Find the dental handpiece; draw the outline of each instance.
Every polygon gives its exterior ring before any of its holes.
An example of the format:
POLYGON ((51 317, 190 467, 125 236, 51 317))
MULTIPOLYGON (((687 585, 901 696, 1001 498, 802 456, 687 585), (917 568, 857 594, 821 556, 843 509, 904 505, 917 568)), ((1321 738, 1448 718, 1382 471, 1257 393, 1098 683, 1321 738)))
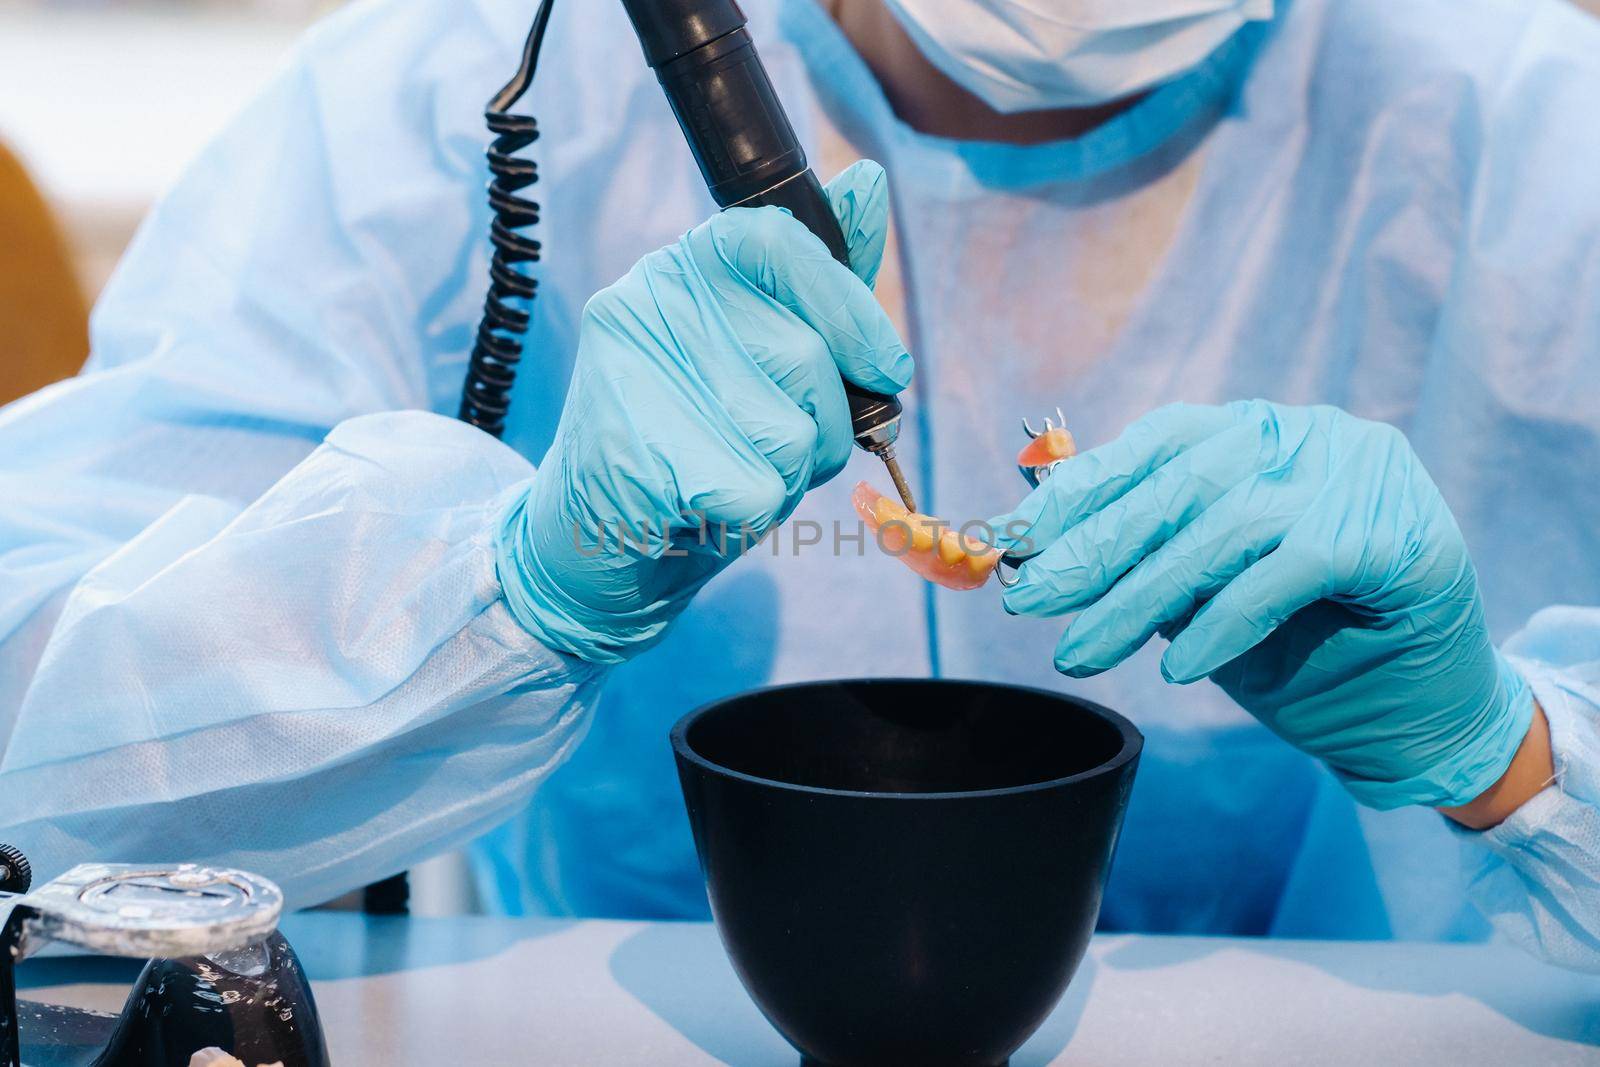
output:
MULTIPOLYGON (((649 64, 656 72, 715 202, 721 207, 782 206, 820 238, 837 261, 849 266, 847 242, 821 185, 812 170, 745 27, 746 19, 734 0, 623 0, 649 64)), ((844 381, 856 445, 882 459, 904 505, 916 513, 915 499, 894 454, 903 410, 898 399, 866 390, 844 381)))

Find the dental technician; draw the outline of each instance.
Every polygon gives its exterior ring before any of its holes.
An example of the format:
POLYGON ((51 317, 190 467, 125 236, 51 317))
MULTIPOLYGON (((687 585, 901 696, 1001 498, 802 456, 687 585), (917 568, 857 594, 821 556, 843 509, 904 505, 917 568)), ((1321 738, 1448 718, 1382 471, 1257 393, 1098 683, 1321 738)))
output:
POLYGON ((470 841, 480 893, 499 910, 694 918, 706 908, 665 740, 671 721, 702 701, 771 682, 865 674, 964 676, 1069 689, 1129 714, 1149 738, 1102 920, 1116 930, 1476 940, 1496 929, 1560 965, 1600 969, 1600 610, 1600 579, 1600 23, 1556 0, 1032 0, 747 0, 754 36, 829 189, 851 245, 851 271, 781 212, 714 210, 618 3, 558 3, 529 109, 540 118, 541 292, 504 444, 452 419, 486 285, 482 104, 515 67, 533 0, 376 0, 333 15, 150 216, 96 311, 88 370, 0 411, 0 828, 48 876, 78 861, 186 858, 254 868, 309 905, 470 841), (906 400, 902 458, 929 513, 1025 521, 1028 559, 1013 590, 936 591, 859 541, 784 536, 852 519, 848 483, 882 469, 852 454, 839 374, 906 400), (584 552, 581 533, 698 511, 770 539, 654 556, 584 552), (1014 471, 1019 421, 1061 406, 1087 450, 1030 495, 1014 471))

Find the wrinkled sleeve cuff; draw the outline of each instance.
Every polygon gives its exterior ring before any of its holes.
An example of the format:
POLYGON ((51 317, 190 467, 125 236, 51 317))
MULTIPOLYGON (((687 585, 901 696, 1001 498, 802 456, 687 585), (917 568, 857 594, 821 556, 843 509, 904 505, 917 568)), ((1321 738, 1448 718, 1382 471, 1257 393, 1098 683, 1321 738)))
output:
POLYGON ((1511 659, 1531 687, 1549 723, 1556 779, 1495 828, 1479 832, 1450 824, 1464 848, 1465 873, 1470 897, 1500 933, 1537 955, 1562 966, 1600 972, 1600 766, 1600 709, 1580 684, 1549 667, 1531 661, 1511 659))
POLYGON ((1600 819, 1599 797, 1593 788, 1600 764, 1600 709, 1562 685, 1559 673, 1526 661, 1512 659, 1512 663, 1528 681, 1549 725, 1555 780, 1495 828, 1471 836, 1481 837, 1486 845, 1507 859, 1524 849, 1537 846, 1544 832, 1551 827, 1570 825, 1569 821, 1586 813, 1591 818, 1600 819))

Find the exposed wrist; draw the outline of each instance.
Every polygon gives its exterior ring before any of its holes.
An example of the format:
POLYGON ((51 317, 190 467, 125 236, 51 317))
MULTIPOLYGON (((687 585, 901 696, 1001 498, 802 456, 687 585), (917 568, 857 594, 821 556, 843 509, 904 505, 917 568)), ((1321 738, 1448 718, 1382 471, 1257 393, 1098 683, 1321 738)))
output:
POLYGON ((1461 825, 1473 830, 1486 830, 1498 825, 1556 779, 1548 723, 1541 707, 1535 700, 1529 728, 1505 773, 1492 785, 1475 799, 1461 806, 1440 808, 1441 813, 1461 825))

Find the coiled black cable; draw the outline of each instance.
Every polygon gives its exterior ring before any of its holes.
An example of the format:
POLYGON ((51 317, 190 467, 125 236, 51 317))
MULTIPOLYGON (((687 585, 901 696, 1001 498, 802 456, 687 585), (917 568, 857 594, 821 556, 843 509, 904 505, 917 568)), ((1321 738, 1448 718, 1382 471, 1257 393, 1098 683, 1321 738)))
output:
MULTIPOLYGON (((531 319, 529 307, 537 293, 537 281, 520 266, 540 260, 541 244, 522 232, 539 221, 540 204, 520 194, 539 179, 535 163, 515 155, 538 139, 538 124, 532 117, 508 114, 531 85, 553 0, 543 0, 533 19, 517 75, 486 105, 485 120, 494 137, 486 155, 490 172, 488 198, 493 212, 491 281, 465 380, 458 418, 498 438, 503 434, 512 389, 531 319)), ((406 914, 409 909, 409 883, 406 871, 365 887, 362 904, 367 914, 406 914)))
POLYGON ((508 112, 531 86, 553 0, 542 0, 527 38, 519 72, 488 104, 484 118, 494 138, 486 154, 491 175, 487 195, 494 216, 490 232, 494 251, 490 274, 490 284, 463 388, 459 418, 499 438, 504 430, 517 369, 522 359, 525 335, 531 322, 531 305, 537 293, 537 281, 523 266, 540 260, 542 244, 524 232, 540 220, 540 204, 522 194, 539 179, 535 162, 517 155, 540 136, 536 119, 508 112))

